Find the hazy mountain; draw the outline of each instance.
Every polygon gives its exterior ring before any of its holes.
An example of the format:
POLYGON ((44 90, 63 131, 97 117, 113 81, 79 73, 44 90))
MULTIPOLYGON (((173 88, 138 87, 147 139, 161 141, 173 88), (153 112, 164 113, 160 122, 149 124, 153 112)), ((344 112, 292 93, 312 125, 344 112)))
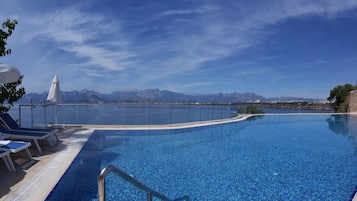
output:
MULTIPOLYGON (((80 91, 75 91, 65 92, 61 91, 61 103, 96 103, 101 102, 103 101, 102 94, 92 90, 85 90, 87 89, 80 91)), ((44 92, 40 94, 36 93, 26 93, 18 103, 31 103, 31 99, 33 104, 37 103, 35 104, 43 103, 45 102, 48 94, 48 92, 44 92)))
MULTIPOLYGON (((312 101, 313 99, 300 98, 296 97, 291 98, 287 97, 269 98, 269 99, 254 93, 234 93, 202 94, 187 94, 157 89, 135 90, 126 90, 113 92, 109 94, 104 94, 91 90, 84 89, 86 90, 77 91, 61 92, 61 99, 62 103, 110 103, 133 102, 178 102, 193 103, 197 102, 204 103, 221 103, 254 102, 258 100, 261 101, 282 101, 297 100, 312 101)), ((31 99, 34 104, 44 103, 47 97, 47 91, 40 94, 36 93, 31 93, 25 94, 23 98, 18 103, 25 104, 30 103, 31 99)))

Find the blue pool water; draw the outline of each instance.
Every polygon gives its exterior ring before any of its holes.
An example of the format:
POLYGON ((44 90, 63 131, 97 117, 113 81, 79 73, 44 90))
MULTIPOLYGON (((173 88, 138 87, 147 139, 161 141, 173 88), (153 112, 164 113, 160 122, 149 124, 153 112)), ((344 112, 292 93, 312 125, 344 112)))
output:
MULTIPOLYGON (((300 115, 298 116, 269 116, 257 117, 241 122, 187 129, 151 131, 95 131, 83 149, 49 196, 46 200, 97 200, 97 176, 101 169, 110 164, 115 165, 149 186, 169 197, 174 198, 189 195, 192 200, 325 200, 341 201, 350 200, 356 190, 357 182, 357 116, 347 115, 300 115)), ((106 180, 107 200, 146 200, 145 193, 141 192, 109 173, 106 180)))

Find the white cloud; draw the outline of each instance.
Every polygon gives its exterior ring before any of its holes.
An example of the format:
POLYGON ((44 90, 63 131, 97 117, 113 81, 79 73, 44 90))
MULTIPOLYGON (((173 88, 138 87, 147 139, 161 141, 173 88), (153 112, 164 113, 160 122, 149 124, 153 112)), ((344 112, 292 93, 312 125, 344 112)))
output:
POLYGON ((208 86, 213 84, 215 83, 209 82, 197 82, 195 83, 179 84, 169 85, 167 88, 168 90, 181 92, 187 90, 187 89, 191 89, 197 87, 204 86, 208 86))
POLYGON ((89 76, 94 77, 103 77, 101 78, 105 77, 105 74, 99 73, 96 71, 87 70, 83 70, 84 73, 89 76))
POLYGON ((317 64, 327 64, 331 62, 323 59, 318 59, 314 62, 317 64))
POLYGON ((81 66, 95 66, 103 68, 109 70, 117 71, 125 69, 125 64, 131 63, 126 61, 127 59, 131 59, 135 55, 129 53, 121 52, 114 52, 110 50, 106 49, 102 47, 97 47, 89 45, 74 45, 70 47, 63 47, 64 50, 70 52, 74 53, 76 55, 81 58, 84 58, 88 61, 78 65, 81 66))
POLYGON ((188 9, 170 10, 162 12, 159 16, 164 16, 181 15, 198 14, 202 14, 213 11, 217 9, 217 7, 207 6, 203 6, 200 8, 192 9, 188 9))
POLYGON ((126 65, 133 63, 131 61, 134 56, 136 55, 125 49, 125 46, 129 45, 130 43, 115 36, 122 35, 116 31, 120 29, 119 25, 109 21, 105 18, 101 16, 95 15, 81 11, 79 7, 71 7, 64 10, 57 11, 43 16, 39 16, 30 20, 30 22, 35 28, 28 36, 28 40, 48 40, 53 42, 60 49, 72 54, 83 62, 79 64, 67 64, 68 66, 87 67, 117 71, 126 69, 126 65), (113 38, 109 43, 108 39, 113 38), (48 26, 43 27, 44 23, 48 26), (110 38, 104 38, 108 36, 110 38))

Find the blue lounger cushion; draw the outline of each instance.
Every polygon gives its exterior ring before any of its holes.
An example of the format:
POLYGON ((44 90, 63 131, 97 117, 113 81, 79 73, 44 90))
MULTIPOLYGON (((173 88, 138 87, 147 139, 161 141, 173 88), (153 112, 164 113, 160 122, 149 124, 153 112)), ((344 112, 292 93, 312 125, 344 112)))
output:
POLYGON ((27 148, 31 146, 31 143, 27 142, 17 141, 4 140, 0 140, 0 148, 8 149, 11 153, 16 153, 27 148))
MULTIPOLYGON (((31 143, 27 142, 17 141, 4 140, 0 140, 0 150, 4 150, 8 151, 12 153, 17 153, 24 150, 27 154, 29 159, 31 160, 33 159, 31 154, 28 148, 31 146, 31 143)), ((7 158, 11 170, 15 169, 14 168, 14 165, 9 155, 7 158)))

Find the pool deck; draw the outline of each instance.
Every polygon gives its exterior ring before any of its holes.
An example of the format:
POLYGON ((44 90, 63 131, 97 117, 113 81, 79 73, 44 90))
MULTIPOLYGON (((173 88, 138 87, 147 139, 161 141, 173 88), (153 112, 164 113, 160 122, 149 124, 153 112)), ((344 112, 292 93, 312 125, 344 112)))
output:
MULTIPOLYGON (((7 173, 4 175, 0 175, 1 182, 0 193, 0 200, 9 201, 44 200, 52 190, 84 145, 95 129, 106 130, 139 130, 162 129, 173 129, 188 128, 235 122, 244 120, 255 115, 243 115, 233 118, 217 120, 174 124, 152 125, 62 125, 63 129, 59 132, 60 142, 42 153, 38 156, 35 155, 34 160, 18 166, 16 172, 7 173)), ((357 193, 356 193, 352 201, 357 201, 357 193)), ((30 150, 33 152, 36 150, 30 150)))

